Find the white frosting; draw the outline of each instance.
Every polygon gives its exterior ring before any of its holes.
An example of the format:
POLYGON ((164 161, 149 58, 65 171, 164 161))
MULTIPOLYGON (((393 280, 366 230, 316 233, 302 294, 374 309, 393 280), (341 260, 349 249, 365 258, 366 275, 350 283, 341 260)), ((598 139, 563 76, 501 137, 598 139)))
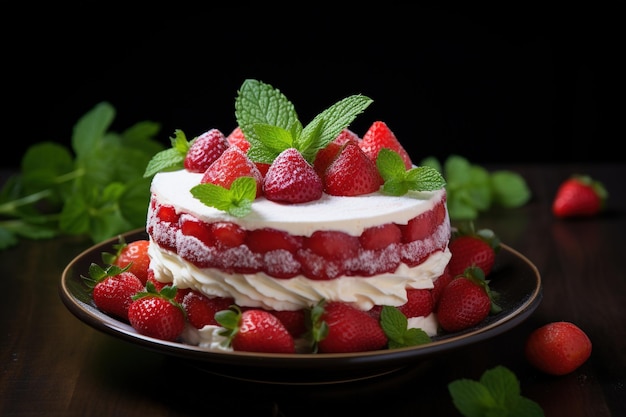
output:
POLYGON ((161 248, 155 244, 150 244, 148 250, 151 260, 151 266, 158 281, 166 283, 172 283, 179 288, 192 288, 210 296, 233 297, 236 304, 273 310, 295 310, 312 306, 322 298, 350 303, 362 310, 368 310, 375 305, 399 306, 407 302, 406 288, 433 289, 433 280, 442 275, 451 255, 447 247, 444 251, 438 251, 429 256, 423 263, 411 268, 402 263, 395 272, 366 277, 352 276, 345 276, 330 280, 313 281, 301 275, 286 279, 273 278, 264 273, 250 274, 225 273, 219 270, 210 268, 202 269, 182 259, 176 254, 161 248))
MULTIPOLYGON (((445 189, 430 192, 410 192, 402 196, 389 196, 376 193, 352 197, 331 196, 324 193, 321 199, 307 203, 292 205, 272 202, 262 197, 256 199, 253 204, 251 213, 242 218, 237 218, 236 222, 247 230, 268 227, 286 231, 293 235, 310 236, 315 230, 340 230, 357 237, 365 228, 386 223, 404 224, 421 213, 432 209, 445 195, 445 189)), ((232 221, 233 217, 223 211, 207 206, 195 198, 189 190, 200 183, 203 174, 191 173, 185 170, 170 172, 157 173, 152 182, 151 191, 157 198, 160 204, 174 206, 178 212, 186 212, 206 222, 225 221, 232 221)))

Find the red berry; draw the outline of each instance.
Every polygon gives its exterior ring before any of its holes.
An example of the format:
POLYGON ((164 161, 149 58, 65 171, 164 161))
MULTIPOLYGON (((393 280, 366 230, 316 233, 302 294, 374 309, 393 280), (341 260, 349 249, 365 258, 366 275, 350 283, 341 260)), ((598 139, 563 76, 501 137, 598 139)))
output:
POLYGON ((583 216, 592 216, 598 214, 603 208, 607 197, 607 193, 603 185, 587 176, 573 176, 562 183, 558 189, 552 204, 552 211, 555 216, 561 218, 583 216))
POLYGON ((433 309, 433 298, 429 289, 407 289, 407 303, 398 307, 398 308, 407 318, 418 317, 425 317, 432 313, 433 309))
POLYGON ((324 181, 324 189, 328 194, 338 196, 355 196, 367 194, 378 191, 383 183, 383 180, 375 164, 361 149, 358 145, 348 142, 343 148, 340 153, 328 167, 325 172, 324 181))
POLYGON ((97 308, 104 312, 128 321, 128 310, 133 301, 132 297, 136 294, 144 289, 143 283, 131 272, 126 271, 112 276, 107 276, 95 284, 93 289, 92 298, 97 308))
POLYGON ((228 142, 231 146, 238 146, 245 154, 249 150, 250 144, 244 135, 240 127, 238 126, 231 131, 231 132, 226 138, 228 142))
POLYGON ((139 298, 130 305, 128 311, 128 316, 131 326, 141 334, 163 340, 170 341, 174 341, 179 338, 183 331, 185 326, 185 316, 181 307, 175 303, 167 299, 158 296, 151 295, 139 298))
POLYGON ((131 272, 145 285, 148 277, 148 271, 150 263, 150 258, 148 254, 149 240, 138 240, 128 243, 123 243, 120 245, 115 259, 113 263, 121 268, 123 268, 130 264, 128 271, 131 272))
POLYGON ((437 317, 440 325, 446 332, 454 332, 466 329, 476 325, 486 318, 490 311, 491 305, 490 297, 482 286, 463 276, 461 276, 452 280, 444 289, 440 297, 437 308, 437 317))
POLYGON ((211 129, 194 139, 191 143, 184 160, 184 167, 191 172, 202 173, 230 146, 222 132, 217 129, 211 129))
POLYGON ((288 148, 280 153, 271 164, 264 178, 263 187, 263 193, 267 199, 275 202, 292 204, 303 203, 317 200, 322 197, 323 190, 322 181, 313 168, 304 158, 300 152, 294 148, 288 148))
POLYGON ((363 231, 359 238, 360 243, 363 249, 368 250, 379 250, 384 249, 393 244, 401 243, 402 233, 399 227, 393 223, 388 223, 382 225, 370 227, 363 231))
POLYGON ((583 364, 590 357, 592 350, 592 344, 585 332, 573 323, 561 321, 549 323, 534 330, 526 340, 525 349, 525 355, 530 364, 539 370, 548 374, 560 376, 571 373, 583 364))
POLYGON ((318 343, 318 349, 320 353, 362 352, 375 350, 384 348, 387 343, 387 338, 378 321, 367 312, 359 310, 346 303, 340 302, 327 302, 323 307, 324 310, 319 320, 326 323, 328 331, 318 343))
POLYGON ((226 310, 234 303, 234 299, 221 297, 212 297, 210 298, 199 292, 193 290, 186 293, 182 301, 182 305, 187 313, 187 318, 190 324, 199 329, 203 328, 206 325, 219 325, 215 319, 215 314, 219 311, 226 310))
POLYGON ((339 135, 324 148, 319 150, 315 158, 313 166, 315 170, 321 178, 323 178, 326 170, 340 152, 345 143, 350 142, 357 144, 361 139, 353 132, 346 128, 345 127, 339 135))
POLYGON ((377 121, 372 124, 359 143, 360 147, 371 160, 375 162, 381 148, 387 148, 399 154, 403 161, 407 170, 412 168, 412 163, 411 158, 398 140, 395 135, 383 121, 377 121))
POLYGON ((229 146, 205 171, 200 183, 211 183, 225 188, 230 189, 232 182, 239 177, 251 177, 255 179, 257 185, 256 196, 262 195, 262 184, 263 178, 258 168, 238 146, 229 146))
POLYGON ((449 243, 449 247, 451 254, 449 265, 450 274, 454 277, 462 274, 466 268, 474 265, 480 267, 487 276, 490 273, 495 261, 495 253, 491 246, 486 242, 479 238, 471 236, 461 236, 454 239, 449 243))

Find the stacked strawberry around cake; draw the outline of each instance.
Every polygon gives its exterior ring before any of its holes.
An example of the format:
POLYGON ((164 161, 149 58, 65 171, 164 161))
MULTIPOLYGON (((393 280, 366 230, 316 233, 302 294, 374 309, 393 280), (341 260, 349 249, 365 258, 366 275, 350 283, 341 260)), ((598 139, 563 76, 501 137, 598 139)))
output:
MULTIPOLYGON (((362 138, 345 127, 314 154, 298 151, 294 145, 275 152, 271 159, 253 158, 249 148, 259 145, 242 115, 239 126, 227 138, 215 128, 195 139, 185 152, 184 167, 159 171, 153 178, 147 223, 151 272, 156 280, 212 298, 231 300, 242 309, 261 309, 272 312, 299 312, 310 309, 322 300, 345 303, 377 318, 383 305, 398 307, 408 318, 408 326, 421 328, 430 335, 436 334, 437 324, 432 309, 436 299, 437 280, 445 274, 450 255, 448 244, 451 234, 443 185, 426 191, 414 188, 390 194, 385 188, 393 171, 404 173, 415 169, 407 153, 384 122, 374 122, 362 138), (389 164, 402 165, 386 170, 376 163, 383 148, 394 152, 389 164), (411 305, 417 294, 428 294, 430 309, 411 305), (239 198, 247 190, 248 200, 239 198), (226 196, 222 189, 232 191, 226 196)), ((215 348, 215 325, 187 335, 187 342, 215 348)))

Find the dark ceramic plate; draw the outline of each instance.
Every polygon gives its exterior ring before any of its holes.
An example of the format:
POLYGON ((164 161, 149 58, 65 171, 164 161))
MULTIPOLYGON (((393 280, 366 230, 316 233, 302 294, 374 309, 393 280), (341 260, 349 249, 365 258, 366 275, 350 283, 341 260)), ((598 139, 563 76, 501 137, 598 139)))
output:
MULTIPOLYGON (((435 336, 431 343, 414 347, 358 353, 330 354, 273 354, 238 352, 214 352, 190 345, 160 340, 138 334, 129 324, 102 313, 95 306, 81 276, 87 274, 91 263, 102 264, 101 252, 114 252, 112 245, 118 242, 117 237, 88 248, 69 263, 63 272, 59 286, 60 297, 66 306, 77 318, 98 330, 151 350, 180 358, 203 371, 236 379, 278 384, 326 384, 352 381, 383 376, 414 366, 433 356, 496 336, 517 326, 530 316, 540 303, 542 296, 541 276, 534 264, 517 251, 503 243, 490 277, 490 286, 500 294, 499 305, 503 308, 500 313, 490 316, 479 325, 461 332, 435 336)), ((148 238, 144 230, 136 230, 123 235, 127 242, 148 238)))

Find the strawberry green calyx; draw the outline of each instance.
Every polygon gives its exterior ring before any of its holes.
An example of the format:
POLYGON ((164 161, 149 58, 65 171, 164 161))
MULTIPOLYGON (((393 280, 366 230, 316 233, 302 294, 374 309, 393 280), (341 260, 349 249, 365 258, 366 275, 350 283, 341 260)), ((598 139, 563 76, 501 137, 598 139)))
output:
POLYGON ((138 292, 131 297, 133 301, 143 298, 148 297, 158 297, 166 300, 174 306, 178 308, 186 315, 186 312, 183 306, 178 302, 175 299, 178 289, 175 285, 167 285, 162 288, 158 290, 152 281, 148 280, 146 283, 146 290, 138 292))
POLYGON ((406 194, 409 190, 418 191, 433 191, 445 187, 446 183, 443 177, 437 169, 427 166, 414 167, 408 170, 405 169, 404 163, 400 155, 396 152, 387 148, 382 148, 378 154, 376 161, 376 166, 384 181, 382 192, 389 195, 397 196, 406 194))
POLYGON ((462 236, 473 236, 481 239, 487 243, 494 251, 497 255, 501 248, 501 241, 499 237, 493 230, 485 228, 477 229, 473 221, 459 221, 456 227, 453 231, 452 239, 462 236))
POLYGON ((576 180, 585 185, 591 187, 598 197, 600 201, 600 208, 602 209, 605 207, 608 196, 608 192, 603 183, 590 177, 589 175, 573 174, 571 178, 576 180))
POLYGON ((307 126, 303 126, 299 120, 293 104, 277 89, 268 84, 252 79, 246 79, 242 85, 235 103, 235 113, 238 124, 250 144, 248 155, 253 162, 270 163, 284 150, 288 148, 296 148, 309 163, 313 164, 317 152, 329 143, 361 113, 374 101, 364 95, 355 95, 342 99, 316 116, 307 126))
POLYGON ((215 319, 218 324, 224 328, 218 333, 226 338, 222 343, 227 347, 231 346, 233 338, 239 331, 240 324, 242 317, 242 311, 238 305, 233 305, 227 310, 222 310, 215 313, 215 319))
POLYGON ((89 288, 93 289, 97 283, 102 281, 108 277, 113 277, 129 270, 132 265, 129 264, 122 268, 116 265, 111 264, 104 268, 96 263, 92 263, 89 268, 88 272, 90 276, 81 276, 86 284, 89 288))
POLYGON ((490 313, 493 314, 499 313, 502 309, 496 302, 499 295, 496 291, 492 290, 489 285, 489 280, 486 281, 484 271, 480 267, 470 266, 464 272, 462 276, 463 277, 471 281, 475 284, 481 287, 485 291, 488 296, 491 303, 490 309, 490 313))

